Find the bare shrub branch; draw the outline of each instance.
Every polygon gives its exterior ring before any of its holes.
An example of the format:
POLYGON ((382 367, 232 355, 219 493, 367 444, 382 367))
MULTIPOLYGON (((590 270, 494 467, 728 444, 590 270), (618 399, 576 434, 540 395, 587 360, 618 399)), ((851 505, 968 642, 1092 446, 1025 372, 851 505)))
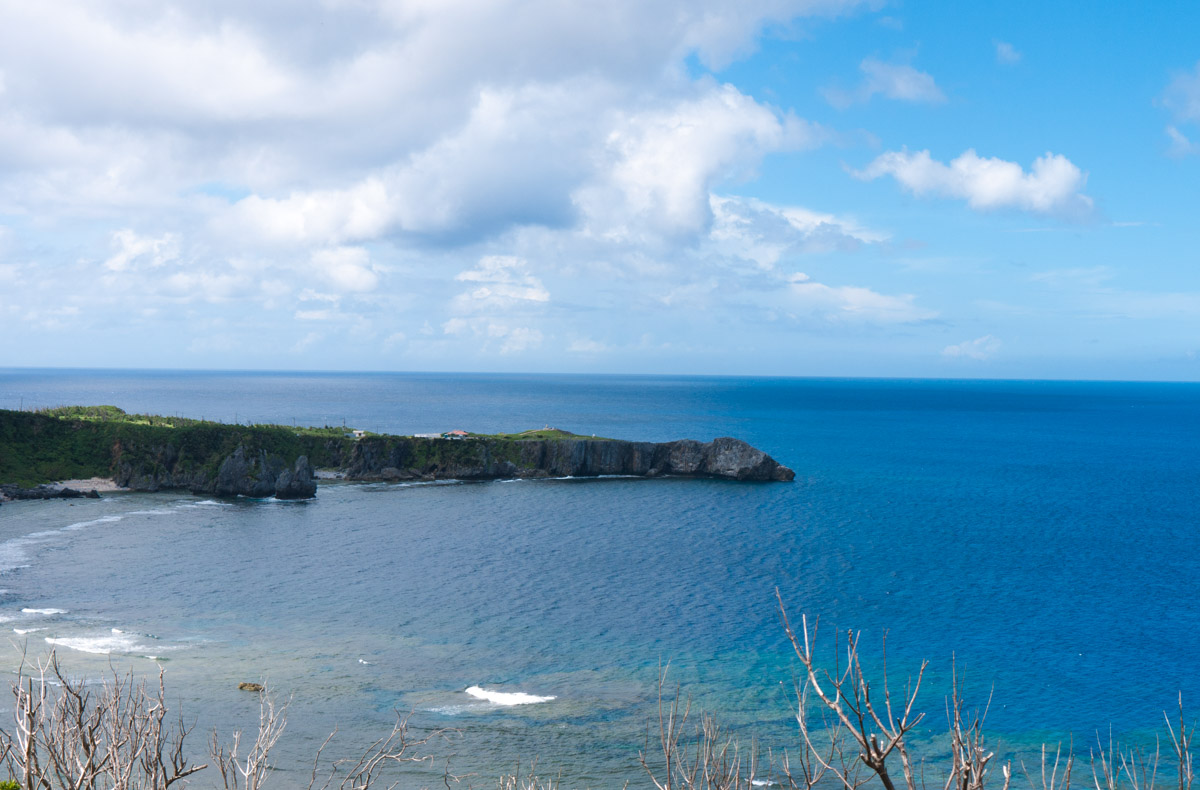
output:
POLYGON ((23 658, 13 685, 14 713, 13 729, 0 729, 0 761, 25 790, 93 790, 97 788, 141 788, 165 790, 207 766, 190 764, 184 753, 184 742, 191 729, 181 720, 175 725, 168 724, 162 669, 156 687, 148 687, 145 681, 135 682, 132 673, 111 675, 94 695, 84 681, 66 677, 53 651, 48 658, 31 668, 23 658))
MULTIPOLYGON (((322 745, 315 758, 308 790, 314 790, 319 773, 325 772, 324 782, 319 787, 323 790, 335 786, 341 790, 369 790, 388 767, 405 764, 432 763, 438 758, 424 748, 436 741, 444 741, 459 731, 448 728, 440 728, 429 731, 418 737, 411 732, 409 722, 411 714, 403 715, 396 711, 396 720, 389 734, 370 745, 359 757, 334 761, 326 770, 321 768, 321 755, 336 732, 332 733, 322 745)), ((451 775, 447 767, 443 779, 448 788, 451 775)), ((394 782, 389 788, 396 787, 394 782)))
POLYGON ((270 752, 277 742, 286 726, 286 703, 277 708, 272 695, 265 689, 259 693, 260 710, 259 725, 255 740, 250 744, 244 757, 239 757, 243 733, 239 731, 234 733, 232 743, 227 747, 219 743, 217 732, 212 733, 209 751, 221 777, 225 790, 260 790, 268 777, 270 769, 270 752))
POLYGON ((733 790, 754 788, 758 766, 758 752, 756 743, 744 752, 734 738, 726 735, 713 717, 702 713, 700 723, 689 733, 686 725, 691 712, 691 699, 684 699, 678 686, 669 700, 663 696, 668 668, 660 667, 657 687, 659 738, 657 753, 662 755, 662 767, 658 771, 649 756, 649 737, 646 746, 639 754, 639 763, 658 790, 733 790))

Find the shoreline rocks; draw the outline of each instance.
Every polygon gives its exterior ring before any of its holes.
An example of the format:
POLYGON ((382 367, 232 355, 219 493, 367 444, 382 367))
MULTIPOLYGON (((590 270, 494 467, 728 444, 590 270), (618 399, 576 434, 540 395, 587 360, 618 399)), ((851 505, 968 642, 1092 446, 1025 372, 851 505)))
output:
POLYGON ((225 457, 214 472, 205 467, 186 462, 177 449, 170 445, 152 448, 149 453, 141 453, 141 459, 135 463, 123 457, 117 465, 116 483, 131 490, 152 492, 161 490, 184 489, 196 494, 223 497, 247 496, 252 498, 307 499, 316 495, 316 477, 306 455, 300 455, 290 464, 284 458, 260 448, 255 451, 240 443, 234 451, 225 457))
POLYGON ((88 498, 96 499, 100 498, 99 492, 95 489, 84 491, 52 484, 43 484, 30 488, 26 488, 12 484, 0 484, 0 502, 19 500, 38 500, 88 498))

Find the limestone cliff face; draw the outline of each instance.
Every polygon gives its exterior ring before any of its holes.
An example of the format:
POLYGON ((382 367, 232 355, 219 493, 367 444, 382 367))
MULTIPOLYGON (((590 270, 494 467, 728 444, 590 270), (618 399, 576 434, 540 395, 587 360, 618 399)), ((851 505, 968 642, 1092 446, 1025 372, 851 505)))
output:
POLYGON ((397 437, 368 437, 355 442, 346 469, 346 479, 365 480, 534 478, 539 477, 591 477, 609 475, 702 477, 754 481, 793 481, 794 472, 743 441, 725 437, 706 443, 690 440, 656 443, 581 438, 573 439, 515 440, 481 438, 456 440, 397 437))
POLYGON ((255 454, 247 452, 244 446, 239 445, 235 451, 223 461, 218 471, 212 493, 218 496, 233 496, 242 495, 258 498, 299 499, 314 497, 316 490, 316 484, 313 472, 306 456, 300 456, 290 470, 281 457, 268 455, 264 449, 255 454))
POLYGON ((137 491, 185 489, 193 493, 227 497, 241 495, 257 498, 301 499, 316 496, 316 480, 306 456, 300 456, 290 465, 282 458, 260 449, 256 452, 240 445, 222 461, 217 469, 188 460, 172 444, 148 448, 138 448, 137 452, 122 452, 122 448, 114 448, 115 483, 137 491))
POLYGON ((308 430, 277 426, 242 426, 140 415, 135 420, 116 407, 67 407, 61 415, 0 410, 0 483, 13 484, 0 492, 0 497, 42 497, 46 492, 30 486, 56 479, 111 476, 118 485, 137 491, 184 490, 207 496, 306 498, 316 495, 316 481, 310 458, 323 468, 339 469, 350 480, 459 479, 478 480, 507 478, 625 476, 676 476, 758 481, 790 481, 795 474, 745 442, 726 437, 706 443, 691 440, 657 443, 597 439, 558 431, 538 437, 519 435, 451 439, 385 435, 354 438, 339 430, 308 430))

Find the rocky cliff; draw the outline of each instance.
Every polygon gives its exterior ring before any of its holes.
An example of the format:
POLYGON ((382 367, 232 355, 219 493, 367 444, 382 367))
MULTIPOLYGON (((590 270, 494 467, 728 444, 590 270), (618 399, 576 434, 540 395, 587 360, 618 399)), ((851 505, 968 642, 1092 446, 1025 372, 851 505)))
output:
POLYGON ((376 435, 353 439, 342 429, 228 425, 178 418, 131 415, 110 407, 67 407, 47 413, 0 411, 0 483, 16 484, 0 491, 0 498, 41 497, 47 493, 36 485, 56 480, 111 476, 119 486, 140 491, 181 489, 208 496, 296 499, 313 497, 317 489, 313 466, 337 469, 346 479, 367 481, 382 480, 486 479, 616 475, 705 477, 755 481, 791 481, 795 475, 766 454, 737 439, 722 438, 706 443, 690 440, 656 443, 588 438, 556 430, 516 435, 470 436, 461 439, 376 435))
POLYGON ((670 476, 718 478, 752 481, 793 481, 794 472, 743 441, 726 437, 707 443, 691 440, 658 443, 580 438, 516 440, 481 437, 458 440, 382 436, 362 438, 353 446, 345 471, 348 480, 479 479, 622 475, 647 477, 670 476))
POLYGON ((170 443, 140 452, 131 452, 126 448, 114 448, 114 478, 117 485, 139 491, 155 491, 167 489, 185 489, 193 493, 229 497, 241 495, 257 498, 301 499, 315 497, 316 489, 315 476, 306 456, 301 455, 290 463, 280 456, 268 453, 266 449, 250 450, 241 444, 221 461, 214 474, 209 464, 188 463, 178 448, 170 443))

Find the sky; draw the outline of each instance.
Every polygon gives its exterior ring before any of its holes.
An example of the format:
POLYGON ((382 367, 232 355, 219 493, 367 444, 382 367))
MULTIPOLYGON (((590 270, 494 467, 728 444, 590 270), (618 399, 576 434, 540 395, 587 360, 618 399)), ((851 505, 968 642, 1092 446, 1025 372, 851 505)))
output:
POLYGON ((564 372, 743 375, 1200 380, 1200 5, 1166 0, 1154 3, 637 0, 337 0, 177 3, 148 0, 0 1, 0 366, 301 370, 564 372))

